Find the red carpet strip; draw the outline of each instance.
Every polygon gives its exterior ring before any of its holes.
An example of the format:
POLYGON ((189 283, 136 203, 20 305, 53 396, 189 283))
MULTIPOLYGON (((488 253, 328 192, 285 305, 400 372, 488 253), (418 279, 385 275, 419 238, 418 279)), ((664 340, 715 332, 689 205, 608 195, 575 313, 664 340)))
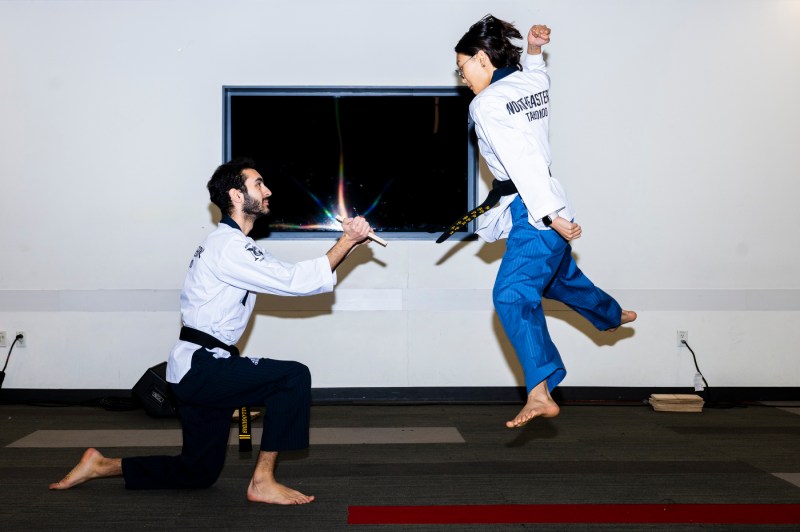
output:
POLYGON ((652 523, 755 524, 800 524, 800 504, 564 504, 543 504, 539 505, 452 505, 430 506, 349 506, 348 511, 348 524, 451 524, 590 523, 652 523))

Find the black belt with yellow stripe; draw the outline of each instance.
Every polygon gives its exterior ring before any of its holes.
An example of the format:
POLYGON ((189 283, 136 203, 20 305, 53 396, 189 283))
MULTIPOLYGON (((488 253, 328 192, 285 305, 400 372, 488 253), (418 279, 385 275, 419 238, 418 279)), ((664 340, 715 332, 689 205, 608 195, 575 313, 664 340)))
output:
POLYGON ((442 243, 455 233, 464 227, 470 222, 496 205, 502 196, 506 196, 517 193, 517 188, 511 180, 500 181, 495 178, 492 183, 492 188, 484 201, 478 206, 461 217, 448 228, 436 241, 436 243, 442 243))

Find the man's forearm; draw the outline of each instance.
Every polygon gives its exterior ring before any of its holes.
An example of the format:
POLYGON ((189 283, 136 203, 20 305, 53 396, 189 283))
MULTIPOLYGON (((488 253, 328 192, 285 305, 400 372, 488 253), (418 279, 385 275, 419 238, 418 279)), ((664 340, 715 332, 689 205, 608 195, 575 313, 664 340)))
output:
POLYGON ((347 256, 357 244, 357 243, 345 235, 340 237, 331 249, 326 253, 332 272, 335 271, 339 264, 341 264, 347 256))

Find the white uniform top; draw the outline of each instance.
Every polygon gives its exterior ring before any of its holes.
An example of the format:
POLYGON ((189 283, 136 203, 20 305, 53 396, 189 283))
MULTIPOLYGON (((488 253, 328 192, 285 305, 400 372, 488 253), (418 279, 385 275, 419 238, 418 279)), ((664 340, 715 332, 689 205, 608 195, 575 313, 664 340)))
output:
MULTIPOLYGON (((191 262, 180 296, 182 320, 184 325, 210 334, 228 345, 235 344, 241 337, 249 321, 255 302, 257 292, 289 296, 309 295, 333 291, 337 276, 331 270, 327 256, 292 264, 280 261, 257 246, 254 240, 244 235, 233 220, 226 217, 198 248, 191 262)), ((178 339, 169 356, 166 378, 168 382, 177 383, 190 370, 192 354, 201 346, 178 339)), ((217 358, 231 356, 227 351, 217 348, 211 350, 217 358)))
MULTIPOLYGON (((528 210, 530 223, 540 230, 547 229, 541 221, 543 217, 558 212, 561 217, 571 220, 574 214, 565 192, 558 181, 550 176, 549 169, 551 158, 548 136, 549 126, 549 92, 550 82, 543 56, 539 54, 525 56, 523 71, 513 73, 493 82, 476 96, 470 104, 470 113, 475 125, 480 151, 495 178, 501 181, 512 179, 528 210)), ((509 206, 518 194, 502 197, 498 205, 477 218, 476 232, 484 241, 491 242, 507 237, 513 225, 509 206)))

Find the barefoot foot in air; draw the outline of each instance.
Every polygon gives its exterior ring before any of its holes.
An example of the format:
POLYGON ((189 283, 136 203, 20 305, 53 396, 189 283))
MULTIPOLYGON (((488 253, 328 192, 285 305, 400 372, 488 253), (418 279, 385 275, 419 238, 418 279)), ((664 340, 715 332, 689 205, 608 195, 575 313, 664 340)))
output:
POLYGON ((627 310, 622 310, 620 325, 606 330, 612 332, 616 331, 619 327, 628 323, 635 321, 637 318, 637 314, 635 311, 627 310))
POLYGON ((558 406, 549 394, 546 381, 543 381, 532 389, 528 396, 526 404, 514 419, 505 423, 508 428, 516 428, 524 426, 535 417, 554 417, 558 415, 560 411, 558 406))
POLYGON ((54 490, 65 490, 93 479, 107 477, 122 475, 121 460, 117 458, 107 458, 94 448, 89 448, 84 453, 78 464, 60 481, 49 485, 49 489, 54 490))

